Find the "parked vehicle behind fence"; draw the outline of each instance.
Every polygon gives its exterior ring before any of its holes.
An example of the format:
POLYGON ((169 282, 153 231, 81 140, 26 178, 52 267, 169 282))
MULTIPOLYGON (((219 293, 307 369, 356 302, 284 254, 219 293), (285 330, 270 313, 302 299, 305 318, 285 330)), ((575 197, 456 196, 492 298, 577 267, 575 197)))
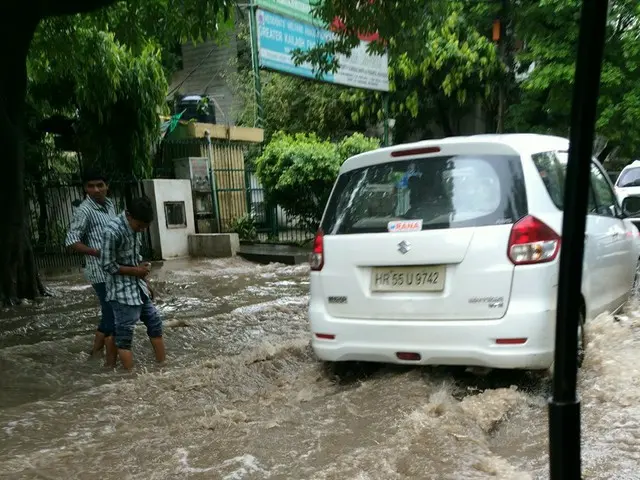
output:
MULTIPOLYGON (((517 134, 456 137, 384 148, 352 157, 343 164, 324 214, 311 257, 311 293, 309 311, 313 350, 322 361, 361 361, 411 364, 456 365, 535 370, 549 368, 553 362, 559 254, 561 247, 562 207, 568 140, 554 136, 517 134)), ((640 253, 637 228, 624 216, 609 178, 595 158, 591 166, 591 189, 586 233, 581 305, 582 324, 601 313, 619 309, 630 296, 640 253)), ((580 363, 584 355, 583 325, 576 331, 580 363)))

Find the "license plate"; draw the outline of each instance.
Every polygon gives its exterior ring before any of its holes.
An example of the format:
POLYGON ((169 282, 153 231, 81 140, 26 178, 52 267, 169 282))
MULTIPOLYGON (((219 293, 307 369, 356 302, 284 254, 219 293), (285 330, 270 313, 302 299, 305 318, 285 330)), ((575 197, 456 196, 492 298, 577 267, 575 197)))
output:
POLYGON ((404 292, 421 291, 443 291, 445 279, 445 266, 415 266, 413 267, 376 267, 372 269, 371 286, 371 291, 377 292, 392 291, 404 292))

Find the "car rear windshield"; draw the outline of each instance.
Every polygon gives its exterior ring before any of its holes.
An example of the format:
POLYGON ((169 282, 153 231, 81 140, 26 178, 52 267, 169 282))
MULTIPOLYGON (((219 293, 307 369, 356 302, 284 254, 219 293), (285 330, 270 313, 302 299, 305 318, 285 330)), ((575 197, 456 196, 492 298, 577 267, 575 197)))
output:
POLYGON ((396 222, 409 221, 414 229, 421 224, 422 230, 456 228, 505 224, 512 224, 526 214, 527 201, 521 164, 519 156, 491 155, 466 155, 462 156, 446 156, 382 163, 343 173, 337 180, 321 226, 325 234, 352 234, 385 232, 392 229, 396 222))
POLYGON ((635 168, 630 168, 623 171, 617 181, 617 186, 622 188, 627 187, 636 187, 640 186, 640 167, 635 168))

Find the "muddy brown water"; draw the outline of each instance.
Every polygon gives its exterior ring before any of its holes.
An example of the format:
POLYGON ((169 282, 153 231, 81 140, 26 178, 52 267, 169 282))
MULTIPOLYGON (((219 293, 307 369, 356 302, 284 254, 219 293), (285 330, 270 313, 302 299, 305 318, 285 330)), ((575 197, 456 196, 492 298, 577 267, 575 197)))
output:
MULTIPOLYGON (((453 369, 355 365, 339 373, 318 363, 310 350, 306 312, 308 297, 308 266, 259 265, 235 260, 168 262, 153 274, 164 319, 169 360, 164 368, 155 367, 142 329, 136 331, 137 372, 130 374, 106 370, 86 357, 98 315, 94 295, 79 275, 49 279, 56 297, 17 309, 0 311, 0 478, 17 479, 371 479, 547 479, 547 412, 548 382, 522 372, 494 372, 482 378, 453 369)), ((587 325, 588 354, 579 382, 583 404, 583 467, 585 479, 640 479, 640 314, 632 304, 618 321, 605 314, 587 325)))

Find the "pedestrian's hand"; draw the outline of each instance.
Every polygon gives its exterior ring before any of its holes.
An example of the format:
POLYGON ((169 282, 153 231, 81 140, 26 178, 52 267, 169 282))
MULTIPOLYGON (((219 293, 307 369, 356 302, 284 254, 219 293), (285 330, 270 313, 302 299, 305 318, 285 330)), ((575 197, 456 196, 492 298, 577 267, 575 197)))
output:
POLYGON ((135 276, 136 276, 140 278, 144 278, 148 276, 150 272, 149 268, 145 266, 136 266, 138 267, 134 267, 135 271, 135 276))

